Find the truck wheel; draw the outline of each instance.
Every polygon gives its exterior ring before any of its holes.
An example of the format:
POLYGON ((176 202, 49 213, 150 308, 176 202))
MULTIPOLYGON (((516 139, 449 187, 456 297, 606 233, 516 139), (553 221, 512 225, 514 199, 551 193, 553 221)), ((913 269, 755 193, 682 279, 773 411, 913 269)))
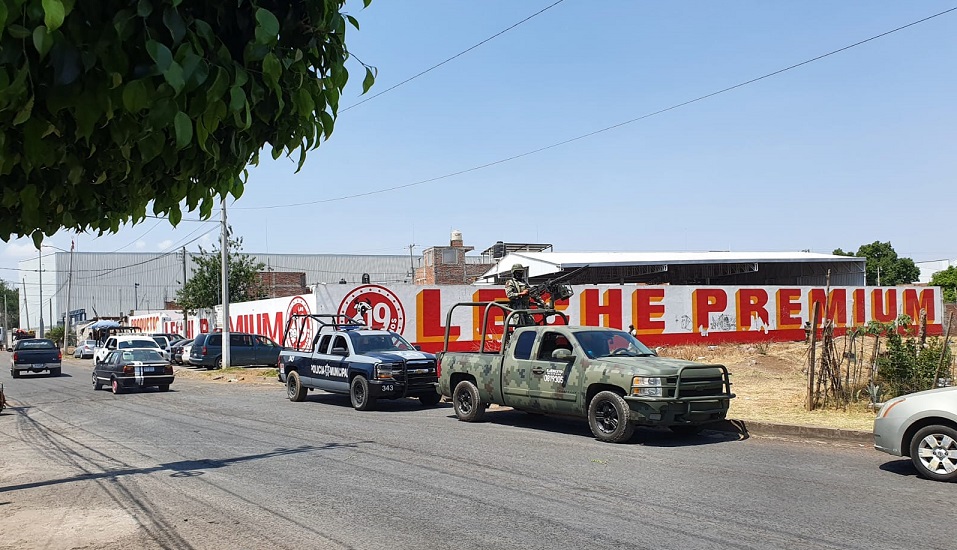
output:
POLYGON ((170 389, 170 385, 168 384, 158 385, 158 391, 163 392, 168 392, 170 389))
POLYGON ((19 371, 11 368, 11 377, 14 378, 19 378, 19 371))
POLYGON ((630 409, 624 399, 619 395, 611 391, 603 391, 594 396, 588 407, 588 419, 591 430, 597 439, 604 442, 621 443, 630 439, 634 431, 634 427, 630 419, 630 409))
POLYGON ((423 406, 431 407, 437 405, 440 401, 442 396, 436 392, 436 393, 429 394, 420 396, 419 399, 423 406))
POLYGON ((296 371, 292 371, 287 374, 286 387, 288 400, 295 402, 302 402, 306 395, 306 390, 302 385, 300 377, 296 371))
POLYGON ((111 381, 111 389, 113 394, 117 395, 123 393, 123 388, 117 379, 113 378, 111 381))
POLYGON ((102 384, 99 380, 95 372, 94 372, 92 376, 92 380, 93 386, 94 391, 98 391, 102 388, 102 384))
POLYGON ((452 397, 454 411, 457 417, 460 421, 471 422, 476 422, 481 421, 484 416, 486 410, 486 406, 481 400, 477 386, 471 380, 463 380, 456 385, 452 397))
POLYGON ((353 378, 350 388, 350 395, 352 406, 357 410, 363 411, 372 410, 375 406, 375 399, 370 394, 368 380, 363 376, 360 375, 353 378))
POLYGON ((947 426, 939 425, 933 425, 922 428, 914 435, 910 447, 910 457, 919 474, 928 479, 939 481, 952 481, 957 480, 957 430, 947 426))
POLYGON ((51 368, 49 372, 51 376, 57 377, 61 376, 61 368, 51 368))

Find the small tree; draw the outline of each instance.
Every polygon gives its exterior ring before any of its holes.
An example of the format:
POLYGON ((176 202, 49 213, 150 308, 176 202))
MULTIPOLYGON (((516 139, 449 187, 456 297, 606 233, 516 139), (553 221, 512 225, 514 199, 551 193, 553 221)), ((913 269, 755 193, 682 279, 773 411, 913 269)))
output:
MULTIPOLYGON (((6 298, 7 307, 6 316, 6 321, 9 326, 3 327, 8 330, 20 326, 19 319, 19 290, 17 289, 8 287, 5 281, 0 280, 0 303, 1 305, 5 296, 6 298)), ((4 318, 0 312, 0 323, 2 323, 4 318)))
MULTIPOLYGON (((200 247, 200 256, 192 258, 196 265, 193 275, 177 293, 175 298, 181 307, 191 312, 201 309, 209 309, 221 303, 222 288, 221 249, 215 248, 208 252, 200 247)), ((242 238, 232 238, 230 233, 227 237, 227 248, 229 272, 229 302, 240 302, 258 299, 265 297, 265 292, 258 284, 258 273, 266 266, 261 262, 256 262, 247 255, 240 252, 242 248, 242 238)))
POLYGON ((951 266, 945 270, 934 273, 930 281, 930 285, 942 287, 944 301, 950 303, 957 302, 957 267, 951 266))
POLYGON ((890 242, 882 242, 876 241, 872 243, 861 245, 856 253, 845 252, 840 248, 833 250, 834 255, 863 257, 867 259, 866 266, 866 285, 872 285, 879 284, 889 286, 912 283, 920 278, 920 270, 911 258, 900 258, 894 249, 890 242))

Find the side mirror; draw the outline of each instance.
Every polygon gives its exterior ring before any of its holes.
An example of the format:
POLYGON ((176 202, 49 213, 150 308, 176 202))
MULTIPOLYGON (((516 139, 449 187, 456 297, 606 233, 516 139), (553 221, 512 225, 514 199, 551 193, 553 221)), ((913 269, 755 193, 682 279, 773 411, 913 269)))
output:
POLYGON ((349 355, 348 351, 346 348, 340 347, 335 347, 331 350, 331 354, 334 355, 342 356, 344 357, 349 355))
POLYGON ((420 345, 413 345, 413 348, 417 351, 421 351, 422 349, 420 345))
POLYGON ((552 353, 552 360, 560 362, 570 362, 574 360, 574 356, 573 356, 571 351, 563 348, 558 348, 560 349, 555 349, 552 353))

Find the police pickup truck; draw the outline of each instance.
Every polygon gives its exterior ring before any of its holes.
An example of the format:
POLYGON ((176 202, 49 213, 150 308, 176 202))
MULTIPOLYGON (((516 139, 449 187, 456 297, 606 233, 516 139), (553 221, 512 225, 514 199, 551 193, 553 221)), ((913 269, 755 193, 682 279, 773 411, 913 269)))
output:
POLYGON ((461 306, 484 308, 481 348, 474 352, 449 352, 446 332, 444 351, 438 355, 440 367, 439 390, 444 396, 451 397, 456 417, 461 421, 474 422, 482 419, 488 404, 494 403, 534 413, 586 418, 595 437, 602 441, 619 443, 629 440, 638 425, 667 427, 680 434, 694 434, 708 423, 725 419, 732 397, 727 367, 659 357, 628 332, 604 327, 568 326, 568 318, 560 311, 536 309, 515 310, 496 302, 457 303, 449 311, 446 326, 452 326, 452 311, 461 306), (504 333, 499 351, 493 351, 486 335, 492 313, 504 318, 504 333))
POLYGON ((349 394, 353 408, 359 410, 372 410, 378 399, 417 398, 426 406, 435 406, 442 397, 436 392, 437 377, 435 356, 418 350, 395 332, 371 329, 348 316, 335 314, 312 314, 307 315, 293 315, 287 322, 284 341, 288 347, 279 353, 280 379, 285 382, 288 398, 292 401, 303 401, 308 390, 320 389, 330 393, 349 394))

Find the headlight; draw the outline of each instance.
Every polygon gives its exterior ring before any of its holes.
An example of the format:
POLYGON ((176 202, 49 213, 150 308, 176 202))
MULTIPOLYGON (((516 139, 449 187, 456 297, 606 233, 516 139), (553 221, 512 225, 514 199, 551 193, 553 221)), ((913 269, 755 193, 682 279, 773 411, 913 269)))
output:
POLYGON ((375 370, 377 379, 393 379, 394 364, 382 363, 375 366, 375 370))
POLYGON ((880 410, 878 416, 880 418, 885 418, 892 408, 906 400, 907 399, 903 397, 899 397, 901 398, 894 399, 884 404, 880 410))
POLYGON ((662 381, 662 377, 647 377, 637 376, 633 378, 632 391, 632 395, 636 396, 657 397, 663 397, 662 381))

